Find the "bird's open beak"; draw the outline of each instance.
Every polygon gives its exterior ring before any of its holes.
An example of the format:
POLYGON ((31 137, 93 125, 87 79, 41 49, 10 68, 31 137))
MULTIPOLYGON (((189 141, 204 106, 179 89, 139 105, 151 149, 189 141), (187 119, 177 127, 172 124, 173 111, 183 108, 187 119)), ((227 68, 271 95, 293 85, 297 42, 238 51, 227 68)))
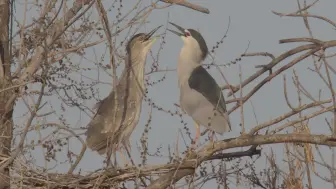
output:
POLYGON ((168 29, 167 30, 175 34, 177 34, 175 35, 182 37, 180 36, 184 36, 185 29, 180 26, 178 26, 178 25, 171 22, 168 22, 177 28, 179 30, 181 30, 179 31, 183 33, 180 33, 176 31, 168 29))
MULTIPOLYGON (((163 27, 161 26, 163 25, 159 26, 148 33, 146 35, 145 39, 146 41, 150 39, 155 32, 161 27, 163 27)), ((155 38, 158 37, 157 35, 155 38)))

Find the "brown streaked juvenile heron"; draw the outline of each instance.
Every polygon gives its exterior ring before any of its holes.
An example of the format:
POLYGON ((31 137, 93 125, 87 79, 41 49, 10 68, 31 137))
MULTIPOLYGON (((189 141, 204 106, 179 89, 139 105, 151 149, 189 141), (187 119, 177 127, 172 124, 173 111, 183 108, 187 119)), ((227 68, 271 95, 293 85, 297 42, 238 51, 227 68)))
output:
POLYGON ((109 155, 113 154, 116 159, 116 152, 119 151, 123 156, 122 149, 123 148, 128 151, 131 147, 129 139, 139 120, 145 87, 144 80, 144 73, 147 54, 158 37, 158 36, 151 38, 153 35, 161 26, 160 26, 147 33, 140 33, 133 36, 129 41, 126 47, 127 54, 125 60, 125 67, 119 80, 118 83, 108 96, 96 105, 97 111, 93 118, 89 124, 88 129, 86 133, 87 137, 86 141, 88 147, 94 151, 96 151, 101 155, 105 153, 109 155))
POLYGON ((200 129, 199 125, 203 125, 212 132, 211 138, 213 141, 214 132, 222 135, 225 132, 231 131, 231 126, 228 113, 227 112, 225 101, 222 91, 212 76, 201 65, 208 53, 208 49, 204 39, 200 33, 193 29, 185 29, 175 24, 170 22, 174 26, 182 33, 167 29, 178 36, 180 36, 184 43, 179 55, 177 67, 178 79, 178 83, 180 90, 180 104, 182 108, 188 115, 192 117, 195 122, 196 130, 196 135, 194 141, 195 146, 200 134, 200 129))

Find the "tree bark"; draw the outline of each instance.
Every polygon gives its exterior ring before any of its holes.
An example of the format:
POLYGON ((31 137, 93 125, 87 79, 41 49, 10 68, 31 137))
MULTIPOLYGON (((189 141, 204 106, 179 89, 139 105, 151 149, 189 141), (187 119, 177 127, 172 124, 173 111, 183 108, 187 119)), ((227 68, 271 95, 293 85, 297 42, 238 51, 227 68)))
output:
MULTIPOLYGON (((0 165, 4 163, 10 156, 11 145, 13 124, 12 119, 13 108, 13 104, 7 104, 12 95, 12 90, 4 90, 11 85, 9 78, 10 78, 10 68, 9 45, 9 30, 10 4, 9 0, 0 0, 0 62, 0 122, 0 165)), ((10 183, 9 166, 5 169, 0 171, 0 189, 10 188, 10 183)))

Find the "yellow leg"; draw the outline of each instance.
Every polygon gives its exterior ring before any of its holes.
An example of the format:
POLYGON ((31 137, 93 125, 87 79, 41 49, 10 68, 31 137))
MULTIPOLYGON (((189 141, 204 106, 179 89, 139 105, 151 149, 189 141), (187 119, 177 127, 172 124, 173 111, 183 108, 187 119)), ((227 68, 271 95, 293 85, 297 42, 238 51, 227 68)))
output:
POLYGON ((215 137, 215 132, 214 131, 210 131, 210 141, 214 148, 214 139, 216 136, 215 137))
POLYGON ((195 137, 191 148, 194 149, 196 149, 197 143, 200 136, 200 127, 198 123, 196 122, 195 121, 196 132, 196 136, 195 137))
POLYGON ((215 131, 214 133, 214 131, 210 131, 210 141, 213 142, 214 142, 215 131))

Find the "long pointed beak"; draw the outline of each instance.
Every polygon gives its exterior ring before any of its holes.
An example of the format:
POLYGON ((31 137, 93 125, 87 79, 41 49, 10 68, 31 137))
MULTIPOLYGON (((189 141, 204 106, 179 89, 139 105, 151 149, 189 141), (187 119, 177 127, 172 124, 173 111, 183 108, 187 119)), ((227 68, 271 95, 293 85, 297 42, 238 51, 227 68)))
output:
POLYGON ((161 25, 157 27, 148 33, 146 35, 145 40, 149 40, 156 31, 161 27, 163 26, 161 25))
POLYGON ((174 26, 181 32, 183 33, 180 33, 176 31, 168 29, 167 30, 177 35, 178 36, 184 36, 185 29, 182 27, 174 23, 170 22, 169 23, 174 26))

